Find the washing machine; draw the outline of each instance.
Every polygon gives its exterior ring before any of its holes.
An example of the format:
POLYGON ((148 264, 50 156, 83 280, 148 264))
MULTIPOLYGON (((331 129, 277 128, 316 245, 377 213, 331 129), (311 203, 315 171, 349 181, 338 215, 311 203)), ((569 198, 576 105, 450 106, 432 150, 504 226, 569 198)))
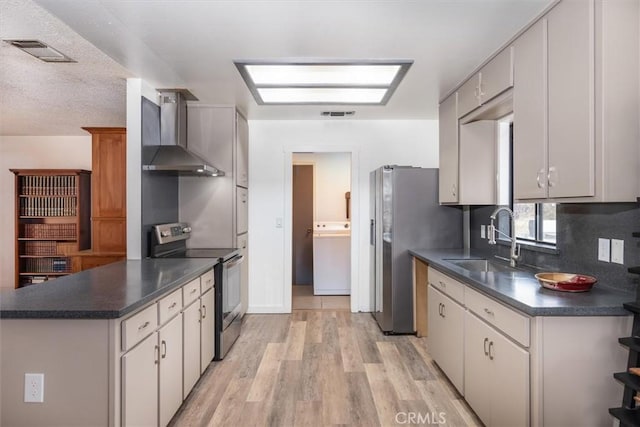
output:
POLYGON ((351 273, 350 268, 351 236, 350 221, 319 221, 314 223, 313 242, 313 279, 314 295, 350 295, 351 283, 350 284, 351 273))

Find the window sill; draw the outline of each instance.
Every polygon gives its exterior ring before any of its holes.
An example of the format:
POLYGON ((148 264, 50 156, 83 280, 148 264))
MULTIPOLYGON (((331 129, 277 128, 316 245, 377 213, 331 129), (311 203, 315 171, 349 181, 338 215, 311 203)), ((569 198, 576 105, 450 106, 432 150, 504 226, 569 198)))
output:
MULTIPOLYGON (((556 255, 561 254, 556 245, 545 244, 541 243, 533 243, 535 242, 517 240, 517 243, 520 245, 521 249, 528 250, 528 251, 544 253, 556 255)), ((512 243, 505 239, 498 239, 497 243, 501 245, 510 247, 512 243)))

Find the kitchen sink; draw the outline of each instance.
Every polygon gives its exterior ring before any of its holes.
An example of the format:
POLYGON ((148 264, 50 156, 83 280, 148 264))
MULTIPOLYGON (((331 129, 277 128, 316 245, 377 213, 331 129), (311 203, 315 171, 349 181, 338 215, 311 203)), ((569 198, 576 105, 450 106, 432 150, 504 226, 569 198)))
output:
POLYGON ((513 268, 507 265, 496 262, 491 261, 487 259, 444 259, 448 262, 464 269, 475 272, 502 272, 509 273, 514 272, 519 270, 517 268, 513 268))

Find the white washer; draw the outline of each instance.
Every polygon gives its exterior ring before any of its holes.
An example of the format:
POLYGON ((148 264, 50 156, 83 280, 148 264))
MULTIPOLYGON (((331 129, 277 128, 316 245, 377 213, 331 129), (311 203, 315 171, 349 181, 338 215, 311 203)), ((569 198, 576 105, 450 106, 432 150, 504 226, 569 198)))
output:
POLYGON ((350 248, 351 233, 349 221, 333 221, 329 222, 314 222, 313 245, 314 295, 350 295, 350 248))

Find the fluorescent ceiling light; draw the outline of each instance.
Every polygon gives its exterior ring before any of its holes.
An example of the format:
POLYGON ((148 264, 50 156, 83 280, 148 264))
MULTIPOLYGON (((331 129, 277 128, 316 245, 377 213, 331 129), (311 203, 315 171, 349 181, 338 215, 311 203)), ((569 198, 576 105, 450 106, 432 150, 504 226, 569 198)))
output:
POLYGON ((383 88, 378 89, 368 88, 258 88, 257 90, 261 98, 265 104, 285 104, 289 103, 304 104, 343 104, 347 103, 366 104, 380 104, 388 89, 383 88))
POLYGON ((43 61, 48 62, 67 63, 76 61, 67 56, 55 49, 38 40, 13 40, 5 39, 4 41, 43 61))
POLYGON ((395 61, 379 60, 377 61, 303 61, 283 62, 235 61, 235 64, 258 104, 262 105, 277 104, 352 104, 385 105, 414 61, 402 60, 395 61))

